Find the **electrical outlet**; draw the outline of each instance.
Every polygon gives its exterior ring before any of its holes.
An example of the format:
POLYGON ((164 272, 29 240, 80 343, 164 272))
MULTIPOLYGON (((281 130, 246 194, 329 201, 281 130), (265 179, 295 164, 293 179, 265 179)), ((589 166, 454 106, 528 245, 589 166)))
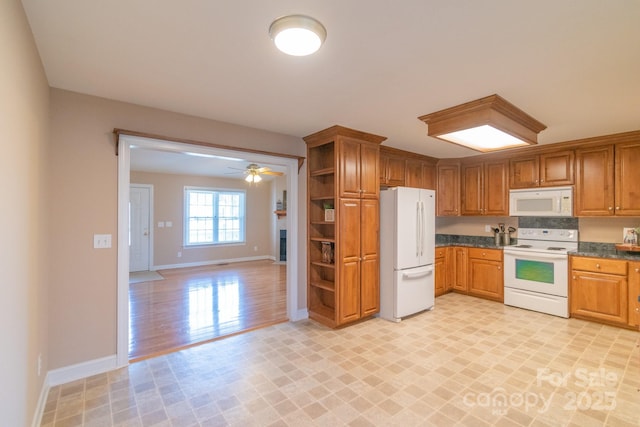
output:
POLYGON ((177 257, 180 258, 182 257, 182 252, 180 251, 177 252, 177 257))
POLYGON ((258 251, 258 246, 254 246, 253 250, 254 248, 254 251, 258 251))
POLYGON ((492 227, 490 226, 492 225, 485 225, 485 232, 491 232, 492 227))

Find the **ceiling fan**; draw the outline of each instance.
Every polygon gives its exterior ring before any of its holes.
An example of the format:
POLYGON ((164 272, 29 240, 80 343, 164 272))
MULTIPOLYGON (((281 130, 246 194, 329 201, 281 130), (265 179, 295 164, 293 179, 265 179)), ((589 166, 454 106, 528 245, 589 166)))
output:
MULTIPOLYGON (((250 183, 256 183, 261 181, 262 179, 260 175, 267 175, 280 176, 285 175, 281 172, 272 171, 269 167, 261 167, 257 164, 251 162, 245 169, 231 168, 229 169, 235 169, 241 171, 246 175, 245 180, 250 183)), ((237 171, 232 173, 238 173, 237 171)))

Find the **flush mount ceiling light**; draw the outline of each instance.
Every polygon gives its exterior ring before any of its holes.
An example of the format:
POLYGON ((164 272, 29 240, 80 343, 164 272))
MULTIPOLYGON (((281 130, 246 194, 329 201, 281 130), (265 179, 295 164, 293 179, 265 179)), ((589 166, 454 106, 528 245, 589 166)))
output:
POLYGON ((315 52, 319 49, 326 38, 326 30, 320 22, 308 16, 302 15, 290 15, 276 19, 271 25, 269 29, 269 33, 277 48, 288 55, 299 56, 304 56, 309 55, 315 52))
POLYGON ((547 127, 496 94, 490 96, 419 117, 419 119, 428 125, 428 135, 482 152, 487 152, 527 145, 537 144, 537 134, 547 127))

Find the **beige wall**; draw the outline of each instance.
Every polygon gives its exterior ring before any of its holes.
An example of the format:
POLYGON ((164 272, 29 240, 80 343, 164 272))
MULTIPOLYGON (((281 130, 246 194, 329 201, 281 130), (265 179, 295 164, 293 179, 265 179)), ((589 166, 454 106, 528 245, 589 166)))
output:
POLYGON ((0 183, 2 198, 0 221, 2 241, 0 248, 0 269, 2 276, 0 287, 0 336, 2 340, 2 350, 0 358, 0 424, 10 426, 25 426, 31 424, 47 370, 47 357, 46 326, 48 229, 47 224, 49 201, 47 194, 47 177, 49 88, 27 20, 19 0, 0 1, 0 122, 2 154, 0 158, 0 183), (38 354, 42 354, 42 374, 37 377, 38 354))
POLYGON ((271 224, 275 221, 273 212, 272 191, 273 181, 263 181, 259 184, 249 185, 242 179, 225 179, 206 177, 131 171, 130 178, 132 184, 149 184, 153 186, 154 209, 153 207, 154 229, 153 266, 164 266, 194 263, 204 263, 217 260, 234 259, 261 256, 275 257, 273 249, 274 238, 271 224), (246 244, 230 245, 183 248, 183 223, 184 187, 189 186, 223 189, 246 190, 246 244), (172 227, 157 228, 157 223, 171 221, 172 227), (182 257, 177 257, 179 251, 182 257))
MULTIPOLYGON (((51 89, 51 196, 54 201, 51 216, 51 231, 53 240, 49 322, 50 368, 54 369, 116 354, 117 159, 115 155, 113 129, 118 128, 239 147, 303 156, 307 151, 302 140, 295 137, 89 96, 56 89, 51 89), (96 250, 91 247, 95 233, 113 235, 113 248, 96 250)), ((299 198, 300 224, 297 237, 300 248, 305 248, 306 170, 303 166, 299 176, 299 198)), ((304 265, 306 257, 303 252, 299 258, 298 278, 293 278, 293 284, 298 287, 299 309, 306 306, 306 270, 304 265)))

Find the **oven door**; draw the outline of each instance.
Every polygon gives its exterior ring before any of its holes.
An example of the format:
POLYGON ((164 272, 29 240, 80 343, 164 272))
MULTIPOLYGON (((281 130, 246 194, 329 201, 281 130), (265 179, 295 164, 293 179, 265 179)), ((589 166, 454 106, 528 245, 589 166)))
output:
POLYGON ((507 287, 563 297, 568 297, 568 258, 567 254, 561 253, 547 253, 526 251, 520 251, 512 249, 504 249, 504 286, 507 287))

